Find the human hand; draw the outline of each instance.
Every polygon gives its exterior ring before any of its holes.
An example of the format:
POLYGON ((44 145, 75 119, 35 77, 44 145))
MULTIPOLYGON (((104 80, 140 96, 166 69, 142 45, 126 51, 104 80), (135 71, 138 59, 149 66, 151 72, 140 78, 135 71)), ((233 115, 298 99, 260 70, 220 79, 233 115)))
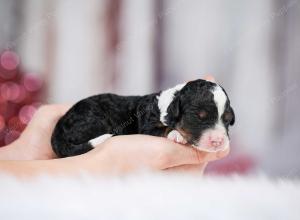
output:
MULTIPOLYGON (((115 156, 106 161, 106 165, 110 164, 118 170, 133 170, 141 167, 170 169, 175 170, 190 170, 203 171, 208 161, 219 159, 227 155, 228 151, 218 153, 220 154, 202 152, 198 150, 174 143, 164 138, 150 137, 142 135, 132 135, 128 136, 123 136, 115 137, 105 143, 104 151, 115 156), (156 147, 151 143, 157 143, 156 147), (126 147, 116 147, 118 146, 128 146, 126 147), (120 167, 120 163, 124 165, 120 167), (115 163, 110 162, 115 161, 115 163)), ((0 155, 0 159, 25 159, 29 160, 36 159, 52 159, 56 157, 52 149, 50 141, 53 130, 56 123, 59 119, 70 107, 70 105, 47 105, 41 107, 34 115, 32 119, 18 140, 12 143, 10 147, 1 149, 0 155), (9 154, 4 154, 6 150, 9 154)), ((99 153, 99 149, 90 152, 87 156, 91 156, 94 158, 98 158, 102 157, 107 158, 103 152, 99 153), (94 154, 99 156, 93 156, 94 154)), ((204 79, 214 81, 213 77, 209 76, 204 79)))
POLYGON ((52 133, 56 123, 59 119, 70 107, 70 105, 45 105, 39 108, 35 113, 33 117, 19 138, 15 141, 9 145, 0 149, 0 159, 13 160, 21 160, 52 159, 56 157, 52 149, 50 141, 52 133))
POLYGON ((210 161, 222 158, 228 154, 228 150, 223 152, 213 153, 202 152, 190 147, 175 143, 167 138, 143 135, 126 135, 124 136, 116 136, 104 142, 95 149, 84 154, 78 156, 49 160, 33 160, 27 161, 5 160, 0 160, 0 174, 4 173, 22 178, 33 177, 40 175, 69 176, 78 176, 83 172, 88 174, 106 176, 127 174, 136 172, 143 169, 155 171, 168 170, 177 170, 178 167, 183 166, 204 164, 210 161))
POLYGON ((163 170, 176 171, 180 170, 185 171, 190 170, 199 171, 203 170, 208 162, 220 159, 224 157, 229 153, 229 149, 214 153, 200 151, 191 147, 176 143, 166 138, 144 135, 126 135, 122 136, 114 136, 98 146, 93 150, 81 156, 80 161, 77 162, 81 166, 85 166, 87 170, 97 173, 115 174, 121 174, 130 173, 141 169, 154 170, 163 170))

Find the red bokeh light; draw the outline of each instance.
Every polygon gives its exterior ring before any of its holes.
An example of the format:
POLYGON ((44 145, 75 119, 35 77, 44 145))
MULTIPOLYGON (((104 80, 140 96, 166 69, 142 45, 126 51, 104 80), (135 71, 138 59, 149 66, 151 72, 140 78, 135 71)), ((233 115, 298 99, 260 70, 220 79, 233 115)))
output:
POLYGON ((8 125, 7 126, 9 130, 12 130, 21 131, 19 132, 23 131, 26 125, 20 121, 20 120, 17 116, 13 116, 15 117, 10 118, 8 122, 8 125))
POLYGON ((5 120, 3 116, 1 114, 0 117, 0 132, 4 130, 5 126, 5 120))
POLYGON ((4 100, 12 101, 18 98, 20 94, 20 89, 18 84, 13 82, 7 82, 3 84, 2 84, 0 88, 0 94, 4 100))
POLYGON ((19 137, 21 133, 29 122, 37 108, 41 105, 42 90, 43 82, 41 79, 33 74, 24 74, 18 55, 12 51, 6 50, 0 56, 0 147, 4 145, 12 142, 19 137))
POLYGON ((8 131, 5 135, 4 139, 4 143, 7 145, 11 143, 15 140, 20 136, 21 132, 13 130, 8 131))
POLYGON ((38 90, 42 87, 42 80, 32 75, 25 75, 23 81, 24 86, 26 89, 27 90, 31 92, 34 92, 38 90))
POLYGON ((19 92, 18 97, 13 100, 11 100, 15 103, 20 103, 24 101, 28 94, 27 93, 23 85, 19 85, 18 88, 19 86, 19 92))

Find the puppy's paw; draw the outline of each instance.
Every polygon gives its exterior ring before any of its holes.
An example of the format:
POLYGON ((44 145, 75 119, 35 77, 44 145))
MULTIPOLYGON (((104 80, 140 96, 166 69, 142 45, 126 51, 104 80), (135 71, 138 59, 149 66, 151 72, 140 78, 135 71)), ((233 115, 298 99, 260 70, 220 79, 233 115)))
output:
POLYGON ((169 139, 177 143, 184 144, 188 143, 187 142, 180 133, 176 130, 171 130, 173 131, 170 131, 167 137, 169 139))

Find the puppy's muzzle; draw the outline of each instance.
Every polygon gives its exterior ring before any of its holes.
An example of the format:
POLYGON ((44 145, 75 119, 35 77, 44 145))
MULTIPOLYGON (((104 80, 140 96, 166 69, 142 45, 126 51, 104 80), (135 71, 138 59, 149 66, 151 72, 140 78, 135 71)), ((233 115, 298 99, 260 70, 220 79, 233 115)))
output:
POLYGON ((192 145, 194 147, 200 150, 210 152, 215 152, 224 150, 229 147, 229 139, 225 129, 220 128, 217 128, 213 129, 209 129, 203 132, 202 136, 201 136, 199 141, 192 145))

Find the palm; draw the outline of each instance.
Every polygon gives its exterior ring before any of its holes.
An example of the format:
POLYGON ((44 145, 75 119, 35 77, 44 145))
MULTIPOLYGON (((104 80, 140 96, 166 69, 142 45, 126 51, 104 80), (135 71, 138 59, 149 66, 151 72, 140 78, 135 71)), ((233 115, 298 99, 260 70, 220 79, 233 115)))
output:
POLYGON ((54 128, 56 123, 63 114, 69 109, 69 105, 47 105, 49 106, 44 106, 39 109, 34 115, 32 119, 22 134, 18 141, 22 145, 27 147, 29 151, 37 152, 46 159, 53 158, 54 156, 51 145, 50 141, 52 132, 54 128))

